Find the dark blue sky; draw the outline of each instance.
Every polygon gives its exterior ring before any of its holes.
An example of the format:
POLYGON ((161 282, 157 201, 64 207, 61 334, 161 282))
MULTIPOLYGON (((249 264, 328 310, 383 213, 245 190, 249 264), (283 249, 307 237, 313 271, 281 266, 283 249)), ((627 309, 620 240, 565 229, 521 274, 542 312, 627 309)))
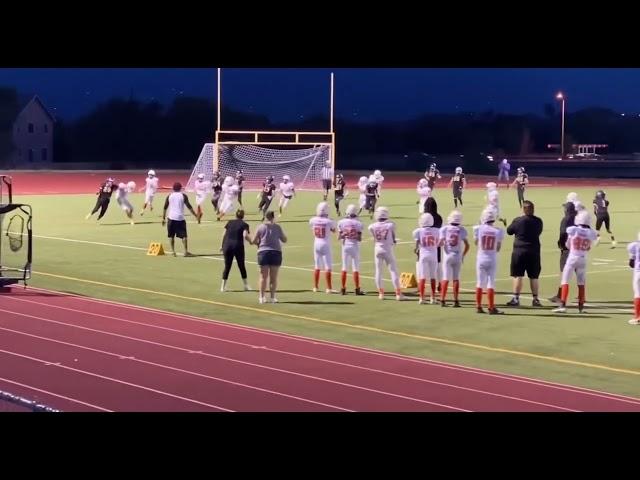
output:
MULTIPOLYGON (((465 68, 454 69, 354 68, 223 69, 223 104, 268 115, 275 121, 328 112, 329 96, 329 72, 334 71, 336 75, 336 116, 363 120, 404 119, 426 112, 482 111, 489 109, 511 113, 542 113, 544 103, 553 103, 555 94, 559 90, 566 92, 568 110, 598 105, 629 113, 640 112, 640 69, 533 69, 465 68)), ((167 104, 179 94, 216 98, 216 70, 175 68, 147 69, 4 69, 0 70, 0 86, 16 86, 21 93, 37 93, 57 115, 67 119, 86 113, 98 103, 115 96, 128 97, 132 91, 138 100, 156 99, 167 104)))

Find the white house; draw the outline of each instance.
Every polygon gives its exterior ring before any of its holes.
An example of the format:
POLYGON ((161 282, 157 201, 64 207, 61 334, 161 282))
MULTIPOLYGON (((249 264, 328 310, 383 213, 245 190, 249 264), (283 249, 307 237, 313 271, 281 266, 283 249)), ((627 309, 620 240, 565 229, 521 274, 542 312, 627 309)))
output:
POLYGON ((53 161, 53 132, 55 119, 37 95, 28 101, 17 116, 13 126, 13 141, 15 149, 14 157, 15 165, 25 166, 37 164, 47 164, 53 161))

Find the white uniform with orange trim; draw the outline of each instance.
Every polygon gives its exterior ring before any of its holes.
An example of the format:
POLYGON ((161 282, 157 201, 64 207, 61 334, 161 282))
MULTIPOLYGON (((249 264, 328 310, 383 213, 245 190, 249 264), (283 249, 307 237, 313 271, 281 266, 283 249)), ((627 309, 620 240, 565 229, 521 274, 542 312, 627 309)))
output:
POLYGON ((397 265, 394 253, 395 237, 395 223, 389 220, 372 223, 368 228, 374 240, 375 278, 376 286, 379 290, 384 288, 383 285, 382 273, 385 262, 389 269, 393 285, 396 290, 400 289, 399 277, 397 269, 397 265))
POLYGON ((205 201, 208 195, 211 190, 211 182, 206 180, 199 180, 199 179, 195 181, 194 189, 196 196, 196 205, 201 206, 205 201))
POLYGON ((309 224, 312 230, 314 237, 314 264, 316 270, 321 269, 328 271, 332 270, 332 259, 330 237, 331 239, 331 232, 335 230, 335 222, 327 217, 314 216, 309 220, 309 224))
POLYGON ((437 253, 439 237, 439 229, 435 227, 421 227, 413 231, 412 237, 419 245, 419 258, 416 267, 418 280, 426 280, 437 279, 437 271, 438 267, 437 258, 437 253))
POLYGON ((462 246, 467 236, 467 231, 463 226, 449 225, 442 226, 440 230, 439 238, 442 243, 444 253, 444 257, 442 263, 442 281, 459 280, 463 257, 463 251, 462 246))
POLYGON ((481 224, 473 227, 473 232, 474 238, 477 242, 476 272, 477 278, 476 288, 491 289, 495 289, 495 285, 497 266, 497 245, 503 241, 505 231, 490 224, 481 224))
POLYGON ((634 294, 634 298, 640 298, 640 241, 636 241, 629 244, 627 250, 629 254, 629 258, 634 260, 633 277, 632 283, 634 294))
POLYGON ((343 237, 342 244, 342 271, 347 271, 349 264, 351 264, 353 272, 359 272, 360 262, 360 241, 363 230, 363 224, 356 218, 343 218, 337 223, 337 228, 343 237))
POLYGON ((158 190, 159 186, 159 181, 158 177, 154 176, 155 177, 147 177, 145 180, 145 204, 152 204, 154 197, 158 190))
POLYGON ((585 285, 586 279, 586 261, 587 254, 593 243, 597 238, 597 234, 595 230, 588 228, 580 226, 572 226, 567 228, 567 234, 568 236, 566 244, 569 249, 569 254, 563 271, 561 284, 568 284, 575 270, 578 286, 585 285))

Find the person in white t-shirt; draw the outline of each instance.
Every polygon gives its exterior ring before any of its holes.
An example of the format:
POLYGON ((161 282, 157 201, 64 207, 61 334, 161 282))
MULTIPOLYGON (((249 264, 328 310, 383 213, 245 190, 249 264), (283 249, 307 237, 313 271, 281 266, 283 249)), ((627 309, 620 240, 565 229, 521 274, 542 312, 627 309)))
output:
POLYGON ((176 256, 175 247, 175 237, 181 238, 184 246, 184 256, 188 257, 193 255, 188 251, 187 228, 184 213, 184 207, 188 208, 192 215, 197 216, 190 203, 186 194, 182 192, 182 187, 181 183, 177 182, 173 186, 173 192, 167 198, 165 202, 163 213, 162 225, 167 224, 168 237, 170 241, 172 253, 174 257, 176 256))
POLYGON ((476 268, 476 303, 477 313, 485 313, 482 307, 483 288, 487 290, 488 304, 488 310, 489 314, 501 314, 503 313, 495 307, 495 286, 497 266, 497 255, 501 248, 505 232, 494 225, 496 218, 494 211, 491 209, 485 209, 482 213, 479 225, 473 227, 474 242, 477 247, 476 268))
POLYGON ((566 305, 569 293, 569 282, 575 271, 578 287, 578 309, 580 313, 585 313, 584 306, 586 295, 585 289, 586 279, 587 254, 591 247, 597 239, 597 233, 590 227, 591 223, 591 218, 588 211, 584 210, 577 213, 575 220, 575 225, 567 228, 567 239, 566 244, 569 249, 569 255, 562 273, 561 288, 561 306, 553 310, 556 313, 566 313, 566 305))
POLYGON ((357 215, 358 209, 356 205, 350 204, 346 210, 346 217, 340 220, 337 225, 338 237, 342 245, 341 295, 346 295, 346 290, 347 272, 350 264, 353 275, 353 279, 355 284, 355 295, 366 295, 361 289, 359 273, 360 265, 360 246, 362 238, 363 226, 357 215))
POLYGON ((322 202, 317 205, 316 211, 316 215, 308 221, 314 236, 314 286, 313 291, 317 292, 319 288, 320 271, 324 268, 326 281, 326 293, 338 293, 332 289, 332 263, 331 240, 331 235, 336 229, 335 222, 329 218, 329 206, 327 202, 322 202))
POLYGON ((375 223, 369 225, 368 229, 373 237, 374 241, 375 271, 375 281, 378 291, 380 300, 384 300, 384 288, 382 275, 383 273, 384 263, 388 266, 395 291, 396 300, 401 301, 406 299, 401 292, 399 277, 394 251, 394 247, 396 243, 395 227, 395 223, 390 221, 389 210, 385 207, 380 206, 375 211, 375 223))

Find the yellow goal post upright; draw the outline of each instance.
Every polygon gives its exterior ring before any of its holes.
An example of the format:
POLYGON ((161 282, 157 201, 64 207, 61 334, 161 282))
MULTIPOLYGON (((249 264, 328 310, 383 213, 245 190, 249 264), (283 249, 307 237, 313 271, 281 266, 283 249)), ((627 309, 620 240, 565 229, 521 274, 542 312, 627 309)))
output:
POLYGON ((221 69, 218 69, 217 128, 215 132, 214 142, 205 144, 197 161, 187 185, 187 191, 192 191, 198 175, 204 173, 206 180, 211 180, 214 172, 219 172, 222 178, 235 175, 238 170, 242 170, 245 178, 245 189, 250 190, 260 189, 266 176, 273 175, 278 185, 284 175, 289 175, 297 190, 321 190, 321 170, 329 160, 335 172, 334 89, 334 74, 331 73, 329 131, 262 131, 226 130, 222 129, 221 69))

